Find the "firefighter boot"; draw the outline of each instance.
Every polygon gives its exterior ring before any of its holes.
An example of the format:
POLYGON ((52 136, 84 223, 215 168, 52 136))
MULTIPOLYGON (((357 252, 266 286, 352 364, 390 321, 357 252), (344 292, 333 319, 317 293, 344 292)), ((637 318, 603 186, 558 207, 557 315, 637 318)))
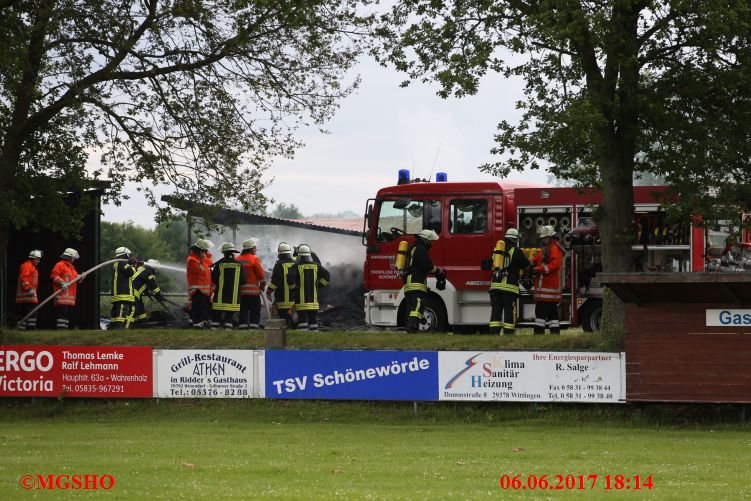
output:
POLYGON ((503 330, 503 334, 506 335, 515 335, 515 329, 505 328, 503 330))
POLYGON ((420 319, 414 316, 409 316, 406 323, 406 331, 412 333, 419 332, 419 325, 420 319))

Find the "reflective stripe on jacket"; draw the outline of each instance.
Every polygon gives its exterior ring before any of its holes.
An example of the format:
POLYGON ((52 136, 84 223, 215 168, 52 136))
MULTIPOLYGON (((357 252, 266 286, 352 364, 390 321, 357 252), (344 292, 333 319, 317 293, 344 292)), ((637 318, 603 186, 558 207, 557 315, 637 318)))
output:
POLYGON ((212 274, 212 281, 215 287, 214 298, 212 305, 212 310, 229 311, 240 311, 240 286, 246 279, 245 273, 242 264, 238 261, 232 258, 225 257, 214 263, 212 274))
POLYGON ((74 306, 75 304, 77 287, 77 283, 70 283, 79 276, 71 261, 67 259, 61 259, 53 268, 50 277, 53 283, 53 293, 58 291, 65 284, 69 284, 68 288, 55 297, 55 305, 74 306))
POLYGON ((404 288, 405 292, 416 291, 427 291, 427 275, 434 273, 438 270, 433 264, 428 254, 428 249, 419 237, 413 246, 408 250, 405 281, 404 288))
POLYGON ((30 258, 20 265, 18 275, 15 303, 38 303, 38 298, 37 294, 38 288, 38 270, 30 258))
POLYGON ((272 274, 268 289, 274 291, 275 301, 278 309, 290 309, 295 303, 295 295, 287 282, 287 278, 290 268, 296 263, 291 257, 280 257, 275 264, 272 274))
POLYGON ((246 295, 257 296, 261 294, 260 282, 265 281, 265 274, 259 258, 255 255, 251 253, 239 255, 236 259, 241 262, 247 276, 246 280, 241 286, 241 295, 246 295))
POLYGON ((210 296, 212 291, 212 283, 210 265, 210 259, 191 251, 187 260, 187 273, 188 293, 190 297, 198 291, 207 296, 210 296))
POLYGON ((490 290, 500 290, 514 293, 518 295, 520 291, 519 286, 519 274, 522 269, 529 267, 530 263, 523 253, 518 251, 517 246, 512 246, 504 257, 503 264, 500 275, 500 280, 497 280, 498 275, 494 272, 491 277, 491 281, 490 290))
POLYGON ((112 302, 134 302, 135 298, 134 296, 132 279, 135 273, 135 268, 127 262, 119 261, 113 264, 112 298, 112 302))
POLYGON ((556 240, 551 240, 550 244, 540 253, 533 259, 533 266, 538 274, 534 282, 534 290, 533 297, 535 301, 550 302, 560 302, 562 298, 561 288, 562 284, 561 280, 563 268, 564 250, 556 240))
POLYGON ((315 262, 299 262, 290 268, 287 278, 288 285, 297 292, 296 309, 302 311, 318 310, 319 306, 317 293, 319 288, 328 286, 330 275, 328 271, 320 265, 315 262))

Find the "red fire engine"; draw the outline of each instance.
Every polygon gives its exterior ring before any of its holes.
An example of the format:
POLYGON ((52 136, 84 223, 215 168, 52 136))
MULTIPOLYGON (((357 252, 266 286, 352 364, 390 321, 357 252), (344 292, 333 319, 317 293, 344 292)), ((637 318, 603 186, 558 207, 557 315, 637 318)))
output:
MULTIPOLYGON (((561 304, 561 322, 563 326, 580 325, 586 330, 599 330, 602 307, 602 289, 596 279, 596 273, 601 270, 601 245, 592 212, 601 199, 601 194, 593 191, 584 192, 571 188, 534 187, 506 182, 445 182, 446 174, 438 173, 436 182, 410 182, 407 171, 400 171, 400 184, 379 190, 375 198, 367 201, 363 242, 366 247, 364 278, 366 323, 375 326, 403 326, 405 317, 403 280, 394 265, 400 241, 414 242, 415 236, 423 228, 434 229, 439 236, 429 252, 434 264, 447 272, 446 290, 436 290, 434 277, 428 279, 429 292, 421 330, 443 331, 456 326, 486 326, 490 316, 489 293, 490 271, 483 261, 487 261, 497 240, 502 239, 506 229, 516 227, 520 232, 520 248, 535 248, 540 246, 537 229, 545 225, 553 226, 567 251, 564 266, 563 300, 561 304)), ((709 242, 707 230, 689 225, 667 225, 654 195, 664 191, 665 187, 634 187, 634 271, 703 271, 709 242)), ((520 326, 531 325, 534 318, 532 292, 523 280, 518 310, 520 326)), ((710 245, 719 246, 716 236, 710 245)))

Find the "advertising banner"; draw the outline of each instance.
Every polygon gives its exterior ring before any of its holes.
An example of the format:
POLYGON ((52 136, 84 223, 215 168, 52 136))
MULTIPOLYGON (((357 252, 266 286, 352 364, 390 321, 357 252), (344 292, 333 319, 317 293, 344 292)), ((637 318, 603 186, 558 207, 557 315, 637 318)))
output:
POLYGON ((625 353, 579 352, 515 352, 439 352, 440 379, 439 384, 439 400, 514 401, 569 402, 625 402, 625 353))
POLYGON ((266 354, 266 397, 284 399, 342 399, 365 400, 438 400, 438 362, 437 352, 381 351, 351 351, 347 350, 327 351, 268 350, 266 354))
POLYGON ((252 350, 197 350, 155 350, 155 397, 166 398, 246 398, 263 397, 264 352, 252 350))
POLYGON ((151 398, 153 393, 152 370, 152 347, 72 346, 29 346, 0 346, 0 396, 93 397, 151 398))

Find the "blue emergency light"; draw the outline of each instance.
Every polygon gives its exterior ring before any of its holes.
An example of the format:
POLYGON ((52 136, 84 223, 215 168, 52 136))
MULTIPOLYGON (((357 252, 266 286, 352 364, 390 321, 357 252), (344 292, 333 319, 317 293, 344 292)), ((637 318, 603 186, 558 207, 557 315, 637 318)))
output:
POLYGON ((436 175, 436 182, 447 182, 447 173, 443 172, 438 172, 436 175))
POLYGON ((398 172, 398 185, 405 184, 409 184, 410 182, 410 171, 407 169, 400 169, 398 172))

